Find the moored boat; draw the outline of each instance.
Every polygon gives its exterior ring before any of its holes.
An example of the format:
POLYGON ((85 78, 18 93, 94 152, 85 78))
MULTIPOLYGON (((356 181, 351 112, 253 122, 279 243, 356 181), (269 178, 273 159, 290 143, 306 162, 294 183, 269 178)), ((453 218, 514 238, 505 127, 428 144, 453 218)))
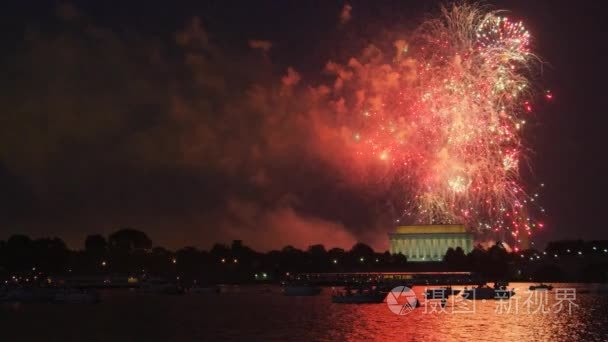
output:
POLYGON ((380 303, 384 302, 386 296, 386 292, 380 291, 376 288, 369 287, 351 288, 347 287, 344 291, 332 295, 332 303, 351 304, 365 304, 380 303))

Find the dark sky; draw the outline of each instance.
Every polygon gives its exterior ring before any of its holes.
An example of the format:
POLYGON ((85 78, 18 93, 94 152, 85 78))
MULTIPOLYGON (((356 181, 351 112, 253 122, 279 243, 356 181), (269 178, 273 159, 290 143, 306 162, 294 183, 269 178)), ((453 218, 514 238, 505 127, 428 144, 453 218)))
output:
MULTIPOLYGON (((392 228, 385 205, 389 194, 349 177, 332 137, 318 117, 305 110, 311 92, 336 77, 323 72, 328 60, 344 63, 373 43, 381 49, 412 30, 429 11, 437 11, 438 4, 430 1, 351 1, 350 19, 340 16, 346 2, 316 1, 95 1, 8 3, 2 14, 7 30, 2 31, 0 97, 0 240, 18 232, 38 237, 59 236, 78 249, 87 234, 111 232, 126 225, 146 231, 156 243, 173 248, 188 245, 207 247, 214 242, 238 239, 261 250, 291 244, 302 247, 315 242, 346 247, 358 240, 386 249, 386 232, 392 228)), ((534 48, 544 61, 539 87, 554 92, 554 102, 539 107, 534 125, 525 133, 531 153, 532 175, 525 178, 531 183, 546 183, 541 200, 548 214, 546 231, 537 234, 537 243, 564 238, 606 239, 604 199, 607 192, 605 126, 607 32, 604 7, 597 1, 498 1, 489 4, 512 11, 510 15, 523 20, 534 38, 534 48)))

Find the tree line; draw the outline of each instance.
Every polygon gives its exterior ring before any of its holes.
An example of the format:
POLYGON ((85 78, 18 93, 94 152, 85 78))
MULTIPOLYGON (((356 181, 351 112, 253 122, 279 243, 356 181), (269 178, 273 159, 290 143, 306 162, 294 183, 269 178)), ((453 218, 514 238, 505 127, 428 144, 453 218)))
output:
POLYGON ((472 271, 489 278, 502 279, 572 279, 560 267, 560 262, 565 261, 583 264, 580 269, 600 280, 608 276, 601 272, 587 272, 591 268, 608 269, 607 241, 561 241, 550 243, 543 252, 532 250, 515 253, 511 252, 502 244, 498 243, 487 249, 478 246, 467 254, 460 248, 448 249, 443 261, 438 263, 420 263, 408 262, 405 255, 386 252, 376 252, 367 244, 357 243, 350 249, 334 248, 328 249, 322 244, 311 245, 305 251, 291 246, 263 253, 257 252, 236 239, 230 244, 216 244, 208 251, 192 247, 186 247, 173 251, 154 245, 152 241, 144 232, 125 227, 105 237, 98 234, 86 236, 83 250, 70 250, 60 238, 47 238, 33 239, 24 235, 13 235, 5 241, 0 241, 0 278, 6 279, 16 274, 37 274, 70 276, 83 275, 124 275, 136 277, 155 276, 187 282, 196 281, 201 283, 275 281, 290 273, 315 272, 388 272, 411 271, 472 271), (264 277, 255 277, 263 273, 264 277))

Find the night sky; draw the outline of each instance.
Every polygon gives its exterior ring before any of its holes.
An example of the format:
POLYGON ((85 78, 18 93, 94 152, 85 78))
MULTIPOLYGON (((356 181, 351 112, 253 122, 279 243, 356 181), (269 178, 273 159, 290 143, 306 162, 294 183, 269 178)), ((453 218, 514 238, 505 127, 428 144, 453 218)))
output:
MULTIPOLYGON (((350 177, 346 160, 318 114, 305 111, 304 94, 333 80, 324 70, 328 61, 343 63, 373 43, 381 49, 411 31, 428 12, 438 11, 438 4, 430 1, 350 1, 350 11, 343 1, 181 1, 177 4, 165 1, 75 1, 68 3, 9 3, 3 11, 0 95, 0 240, 18 232, 36 237, 61 236, 71 247, 80 248, 87 233, 107 234, 123 226, 146 231, 155 243, 173 248, 189 245, 206 248, 215 242, 228 242, 235 238, 262 251, 290 244, 300 247, 315 243, 349 248, 358 239, 380 249, 388 248, 386 233, 393 228, 386 202, 390 196, 366 181, 350 177)), ((526 129, 526 140, 530 149, 531 172, 526 172, 526 183, 546 183, 540 198, 547 212, 546 227, 534 237, 538 244, 563 238, 608 239, 604 207, 607 188, 605 113, 607 33, 604 7, 597 1, 499 1, 490 5, 512 11, 509 16, 523 20, 533 36, 533 48, 544 61, 538 82, 539 90, 551 89, 555 100, 536 109, 534 124, 526 129)))

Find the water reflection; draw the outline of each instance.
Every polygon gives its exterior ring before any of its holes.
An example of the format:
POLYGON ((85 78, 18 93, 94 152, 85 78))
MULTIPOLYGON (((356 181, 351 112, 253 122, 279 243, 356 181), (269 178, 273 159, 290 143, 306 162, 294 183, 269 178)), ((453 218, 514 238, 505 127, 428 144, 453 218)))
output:
MULTIPOLYGON (((200 341, 234 340, 359 341, 401 340, 413 341, 605 341, 608 334, 608 296, 589 293, 577 293, 572 312, 551 310, 547 313, 529 312, 524 304, 529 295, 525 293, 530 284, 510 284, 516 288, 519 310, 497 312, 498 302, 476 300, 474 313, 453 313, 456 304, 449 301, 443 312, 432 312, 429 308, 421 307, 404 316, 394 315, 385 304, 351 305, 330 303, 331 290, 325 289, 321 295, 312 297, 289 297, 281 295, 279 288, 241 287, 220 295, 207 294, 176 296, 142 295, 126 291, 112 291, 103 293, 102 302, 97 305, 52 305, 48 304, 2 305, 0 320, 3 336, 31 340, 43 338, 54 340, 103 341, 200 341)), ((560 284, 559 287, 576 287, 578 292, 590 289, 587 285, 560 284)), ((546 305, 550 307, 556 304, 555 289, 547 297, 546 305)), ((423 287, 415 287, 416 295, 422 298, 423 287)))

